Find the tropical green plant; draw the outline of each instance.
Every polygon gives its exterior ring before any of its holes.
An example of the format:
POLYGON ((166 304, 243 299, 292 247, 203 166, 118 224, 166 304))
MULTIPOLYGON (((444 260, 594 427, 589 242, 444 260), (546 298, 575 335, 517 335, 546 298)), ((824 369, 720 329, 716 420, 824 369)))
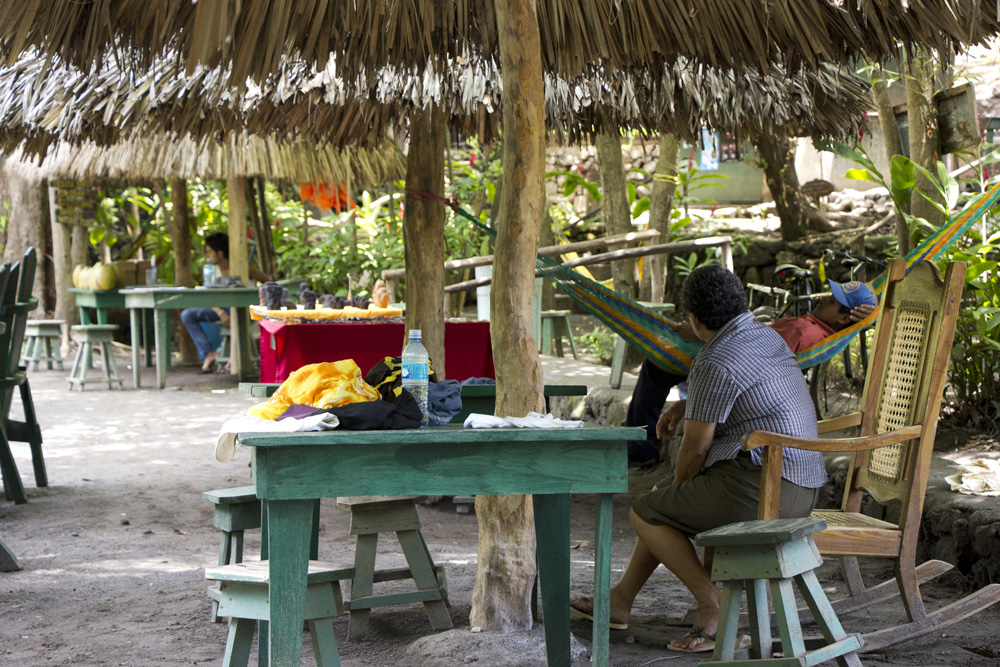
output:
POLYGON ((603 325, 599 325, 595 329, 580 336, 579 339, 581 346, 585 353, 594 355, 600 360, 602 364, 609 365, 612 361, 615 347, 619 336, 603 325))

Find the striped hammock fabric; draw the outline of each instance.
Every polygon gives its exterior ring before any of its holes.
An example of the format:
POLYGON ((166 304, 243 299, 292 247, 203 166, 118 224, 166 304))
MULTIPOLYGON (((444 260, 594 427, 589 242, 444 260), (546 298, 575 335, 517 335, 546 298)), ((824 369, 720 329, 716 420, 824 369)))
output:
MULTIPOLYGON (((683 375, 689 372, 692 360, 703 344, 684 342, 677 332, 679 323, 649 309, 549 258, 537 255, 536 268, 586 311, 596 317, 613 331, 639 350, 656 365, 667 372, 683 375)), ((961 236, 1000 200, 1000 183, 998 183, 923 242, 905 257, 907 272, 916 262, 934 259, 961 236)), ((845 348, 857 334, 875 322, 877 311, 865 319, 828 337, 797 354, 800 367, 806 369, 833 358, 845 348)), ((495 237, 497 232, 481 223, 452 202, 455 212, 495 237)), ((869 283, 877 296, 881 296, 885 279, 884 273, 869 283)))

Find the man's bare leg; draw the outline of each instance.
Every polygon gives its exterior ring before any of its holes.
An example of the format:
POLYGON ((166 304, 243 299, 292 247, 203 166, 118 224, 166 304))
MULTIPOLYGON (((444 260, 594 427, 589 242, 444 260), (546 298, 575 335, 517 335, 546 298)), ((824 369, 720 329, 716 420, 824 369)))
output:
MULTIPOLYGON (((630 512, 630 518, 640 541, 650 553, 652 557, 670 570, 694 595, 698 608, 698 615, 693 624, 707 635, 714 636, 717 629, 721 594, 699 560, 691 540, 684 533, 671 526, 646 524, 635 512, 630 512)), ((672 645, 682 648, 694 648, 704 640, 698 639, 672 641, 672 645)))

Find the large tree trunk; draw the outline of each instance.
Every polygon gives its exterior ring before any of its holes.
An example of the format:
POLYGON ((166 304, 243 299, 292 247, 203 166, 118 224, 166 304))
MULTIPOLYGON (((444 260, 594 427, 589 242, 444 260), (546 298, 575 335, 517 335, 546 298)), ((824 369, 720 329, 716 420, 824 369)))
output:
MULTIPOLYGON (((651 186, 648 228, 659 231, 660 235, 655 242, 661 244, 671 242, 670 226, 672 217, 672 207, 677 181, 680 138, 675 134, 660 134, 659 139, 659 155, 653 181, 651 186)), ((645 257, 649 269, 644 272, 643 287, 640 291, 640 299, 648 301, 663 302, 668 268, 666 254, 645 257)))
POLYGON ((272 278, 276 277, 276 259, 269 215, 266 203, 266 181, 259 176, 255 181, 255 186, 259 215, 256 219, 255 236, 258 252, 259 264, 263 272, 272 278))
POLYGON ((783 240, 790 241, 799 239, 805 236, 807 226, 820 231, 828 231, 832 228, 822 215, 811 206, 801 192, 794 164, 795 145, 788 137, 762 135, 755 142, 759 160, 765 173, 765 178, 780 218, 780 229, 783 240))
MULTIPOLYGON (((906 90, 910 160, 932 173, 936 173, 936 165, 940 157, 940 138, 935 107, 933 103, 934 83, 933 61, 925 49, 918 49, 912 57, 906 56, 906 90)), ((918 172, 915 187, 910 204, 910 214, 926 220, 936 228, 944 224, 944 216, 928 201, 915 192, 919 190, 933 197, 937 195, 935 188, 926 177, 918 172)), ((904 245, 900 244, 899 251, 902 256, 913 248, 907 233, 904 245)))
MULTIPOLYGON (((601 132, 596 135, 595 141, 601 169, 601 178, 603 193, 603 211, 609 234, 620 235, 632 232, 631 213, 629 209, 620 138, 617 133, 613 135, 606 132, 601 132)), ((631 299, 635 299, 638 294, 638 283, 635 259, 613 261, 611 265, 614 287, 617 292, 631 299)), ((635 247, 635 243, 623 245, 622 248, 635 247)))
POLYGON ((39 300, 39 308, 30 315, 34 318, 45 318, 47 311, 55 310, 56 298, 53 274, 51 239, 47 185, 36 168, 5 161, 0 169, 0 202, 6 202, 9 206, 3 254, 3 261, 18 262, 29 247, 35 247, 38 262, 32 292, 39 300))
MULTIPOLYGON (((446 378, 444 334, 444 232, 445 216, 444 203, 436 200, 421 200, 419 195, 407 194, 403 227, 406 292, 406 335, 410 329, 421 329, 423 343, 439 379, 446 378)), ((411 118, 406 183, 409 190, 444 196, 444 147, 446 134, 445 114, 437 107, 429 111, 417 111, 411 118)), ((405 344, 405 339, 399 343, 401 351, 405 344)))
MULTIPOLYGON (((184 287, 194 287, 192 272, 192 241, 190 231, 187 201, 186 181, 181 178, 170 179, 170 194, 172 205, 172 215, 169 220, 169 232, 173 242, 175 284, 184 287)), ((198 359, 197 350, 193 342, 183 329, 183 323, 178 322, 178 331, 179 349, 182 362, 193 363, 198 359)))
MULTIPOLYGON (((543 378, 535 340, 532 335, 531 308, 534 280, 535 258, 544 203, 545 142, 544 97, 537 9, 535 0, 512 0, 496 4, 503 91, 503 184, 493 276, 491 302, 491 336, 497 379, 496 414, 518 416, 543 409, 543 378)), ((478 563, 469 623, 489 630, 510 631, 526 630, 531 628, 530 597, 535 574, 534 517, 530 497, 480 495, 475 498, 479 529, 478 563)))
MULTIPOLYGON (((873 99, 876 109, 887 157, 890 164, 894 156, 903 154, 902 144, 900 140, 894 112, 889 96, 884 70, 880 67, 873 68, 869 72, 873 99)), ((903 213, 909 213, 910 207, 907 203, 900 206, 902 210, 895 213, 896 223, 897 240, 901 254, 907 254, 911 246, 908 230, 903 213)))

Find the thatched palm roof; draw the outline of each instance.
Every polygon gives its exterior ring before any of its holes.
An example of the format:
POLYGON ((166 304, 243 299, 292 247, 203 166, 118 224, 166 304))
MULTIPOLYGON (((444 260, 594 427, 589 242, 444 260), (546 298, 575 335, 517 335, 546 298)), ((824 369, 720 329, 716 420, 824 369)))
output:
MULTIPOLYGON (((55 64, 40 55, 28 53, 11 67, 0 69, 0 149, 22 146, 27 154, 44 155, 52 143, 88 141, 97 146, 118 144, 136 134, 184 136, 200 141, 234 133, 269 137, 285 143, 306 140, 332 146, 379 147, 389 127, 402 128, 414 110, 442 103, 451 114, 453 127, 486 140, 496 135, 502 80, 493 62, 486 60, 457 63, 436 73, 426 70, 423 76, 387 67, 372 77, 344 77, 331 60, 321 73, 303 62, 285 62, 279 74, 260 87, 251 83, 241 92, 227 85, 226 72, 202 67, 187 76, 176 58, 161 58, 142 76, 121 69, 113 59, 85 74, 72 66, 55 64)), ((870 103, 866 81, 827 65, 816 72, 787 75, 777 66, 768 77, 749 69, 737 74, 680 61, 654 74, 646 67, 631 74, 594 67, 572 81, 549 75, 545 76, 547 125, 565 140, 582 141, 601 128, 675 132, 693 141, 703 125, 752 136, 767 133, 841 137, 856 132, 870 103)))
MULTIPOLYGON (((11 64, 31 45, 87 68, 116 48, 142 71, 170 49, 178 47, 190 71, 198 64, 231 66, 230 79, 241 87, 248 77, 260 80, 277 72, 287 55, 323 67, 332 51, 346 71, 357 72, 393 65, 421 70, 429 63, 467 55, 496 56, 498 43, 493 0, 357 0, 349 3, 308 0, 217 0, 213 2, 172 2, 168 0, 98 0, 50 3, 0 0, 0 54, 11 64)), ((583 73, 588 64, 601 61, 613 69, 672 64, 678 56, 689 56, 714 67, 753 67, 766 71, 772 62, 783 61, 792 69, 817 67, 822 61, 846 65, 857 55, 880 62, 895 54, 894 39, 950 52, 1000 32, 1000 19, 995 2, 966 0, 538 0, 543 64, 548 72, 573 79, 583 73)))
POLYGON ((405 157, 394 142, 388 140, 378 149, 344 149, 305 140, 284 142, 272 138, 233 133, 222 141, 138 132, 112 145, 101 146, 89 141, 54 143, 43 159, 33 158, 16 149, 8 155, 12 160, 37 163, 45 176, 78 179, 103 179, 136 183, 177 177, 187 179, 200 178, 221 180, 234 176, 261 176, 277 181, 351 183, 353 188, 370 189, 405 176, 405 157))

